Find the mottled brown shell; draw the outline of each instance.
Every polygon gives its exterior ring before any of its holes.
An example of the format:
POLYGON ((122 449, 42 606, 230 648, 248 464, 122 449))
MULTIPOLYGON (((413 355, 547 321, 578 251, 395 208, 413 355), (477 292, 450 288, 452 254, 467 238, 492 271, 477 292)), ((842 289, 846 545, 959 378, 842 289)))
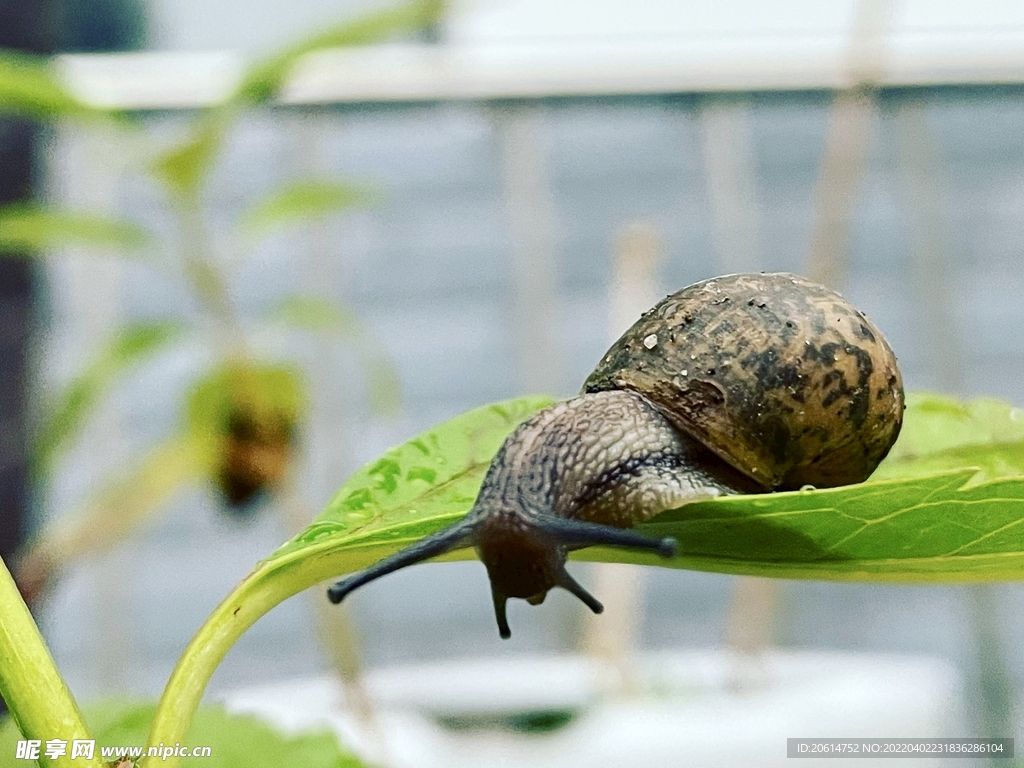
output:
POLYGON ((739 274, 700 282, 670 295, 648 312, 613 345, 584 385, 584 393, 624 388, 644 394, 675 424, 767 489, 796 489, 806 484, 827 487, 864 481, 884 457, 900 432, 904 407, 902 382, 894 354, 878 329, 843 297, 820 285, 791 274, 739 274))

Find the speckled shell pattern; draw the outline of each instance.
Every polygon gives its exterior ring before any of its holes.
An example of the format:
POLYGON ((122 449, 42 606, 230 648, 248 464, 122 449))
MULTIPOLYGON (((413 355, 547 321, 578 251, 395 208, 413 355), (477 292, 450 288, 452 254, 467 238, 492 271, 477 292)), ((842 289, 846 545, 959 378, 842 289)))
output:
POLYGON ((768 490, 839 486, 864 481, 889 451, 901 428, 904 406, 902 381, 895 355, 878 329, 860 312, 836 292, 793 274, 736 274, 699 282, 670 295, 649 311, 614 344, 585 383, 584 393, 623 389, 643 394, 673 423, 768 490))

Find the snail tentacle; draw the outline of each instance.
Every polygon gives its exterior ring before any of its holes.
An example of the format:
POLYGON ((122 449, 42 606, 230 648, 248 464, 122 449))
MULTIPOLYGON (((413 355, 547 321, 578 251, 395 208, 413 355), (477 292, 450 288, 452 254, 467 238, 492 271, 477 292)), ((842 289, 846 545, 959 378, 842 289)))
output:
POLYGON ((395 571, 454 550, 473 545, 472 535, 476 529, 470 515, 462 520, 430 535, 387 557, 368 568, 336 583, 328 589, 327 593, 331 603, 338 604, 352 591, 376 579, 395 571))
POLYGON ((539 531, 550 538, 551 542, 570 551, 596 546, 607 546, 651 551, 665 558, 673 558, 677 549, 677 541, 672 537, 659 538, 646 535, 631 529, 626 529, 580 520, 546 516, 531 519, 530 523, 539 531))
POLYGON ((604 609, 603 605, 576 581, 567 571, 563 570, 560 575, 558 585, 571 593, 583 602, 593 613, 598 614, 602 613, 604 609))
POLYGON ((499 590, 496 585, 492 581, 492 596, 500 637, 508 640, 511 636, 511 631, 508 623, 506 605, 509 597, 499 590))

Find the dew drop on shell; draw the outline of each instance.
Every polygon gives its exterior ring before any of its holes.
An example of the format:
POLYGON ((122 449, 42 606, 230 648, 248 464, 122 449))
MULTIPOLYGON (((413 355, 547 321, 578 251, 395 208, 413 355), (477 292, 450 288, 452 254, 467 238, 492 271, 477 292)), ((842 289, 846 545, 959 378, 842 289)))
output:
POLYGON ((657 334, 651 334, 643 339, 643 344, 646 349, 650 350, 657 346, 658 342, 657 334))

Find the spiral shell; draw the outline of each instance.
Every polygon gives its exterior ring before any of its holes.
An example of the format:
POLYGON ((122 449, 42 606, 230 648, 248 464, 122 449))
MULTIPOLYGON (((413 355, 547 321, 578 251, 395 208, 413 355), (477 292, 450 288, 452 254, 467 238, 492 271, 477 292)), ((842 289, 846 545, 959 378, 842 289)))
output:
POLYGON ((820 285, 791 274, 736 274, 697 283, 666 297, 635 324, 613 345, 584 384, 585 393, 624 388, 645 395, 670 421, 768 490, 785 490, 805 486, 827 487, 860 482, 869 476, 894 443, 901 427, 904 407, 902 380, 893 352, 878 329, 842 296, 820 285))

